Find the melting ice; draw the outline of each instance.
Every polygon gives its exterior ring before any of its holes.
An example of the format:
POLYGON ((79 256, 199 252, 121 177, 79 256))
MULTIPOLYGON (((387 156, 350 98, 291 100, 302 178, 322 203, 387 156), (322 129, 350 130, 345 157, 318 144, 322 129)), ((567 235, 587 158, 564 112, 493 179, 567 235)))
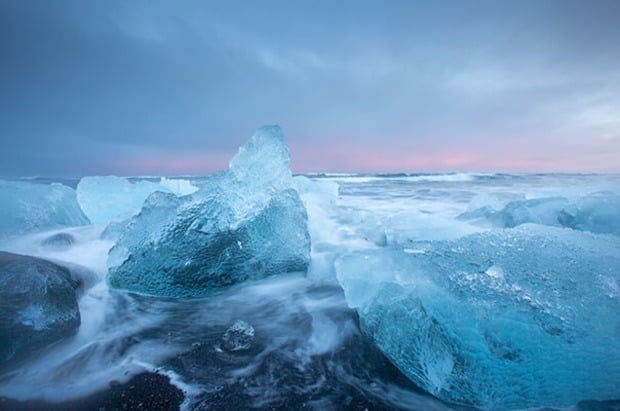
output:
POLYGON ((260 128, 231 161, 230 170, 211 176, 201 189, 192 195, 182 197, 157 191, 147 198, 139 214, 132 219, 110 252, 108 282, 113 287, 147 294, 176 297, 181 296, 200 296, 236 283, 263 278, 267 276, 306 270, 309 263, 310 239, 307 229, 307 216, 305 208, 295 189, 289 168, 290 156, 282 132, 276 126, 260 128))
POLYGON ((439 397, 451 402, 478 406, 484 409, 514 409, 547 404, 572 405, 583 399, 610 399, 617 395, 620 351, 617 341, 620 324, 620 300, 617 295, 620 263, 620 238, 613 236, 597 236, 576 231, 535 225, 525 225, 514 229, 498 230, 463 237, 454 241, 416 242, 403 249, 399 247, 359 252, 341 257, 336 263, 338 275, 350 305, 359 310, 362 328, 396 365, 419 386, 439 397))
POLYGON ((0 365, 0 396, 17 400, 40 399, 57 402, 92 394, 146 370, 167 375, 185 394, 182 409, 407 409, 411 410, 512 409, 613 409, 620 404, 620 315, 620 175, 403 174, 315 174, 291 177, 289 151, 279 127, 260 128, 231 161, 229 169, 204 178, 159 178, 87 177, 75 182, 17 180, 0 182, 0 250, 13 253, 0 262, 1 283, 34 288, 41 278, 55 278, 67 298, 56 298, 45 291, 19 294, 24 307, 2 304, 1 349, 18 340, 3 322, 18 321, 24 334, 44 332, 35 344, 8 349, 17 354, 0 365), (17 260, 40 269, 18 278, 2 261, 17 260))

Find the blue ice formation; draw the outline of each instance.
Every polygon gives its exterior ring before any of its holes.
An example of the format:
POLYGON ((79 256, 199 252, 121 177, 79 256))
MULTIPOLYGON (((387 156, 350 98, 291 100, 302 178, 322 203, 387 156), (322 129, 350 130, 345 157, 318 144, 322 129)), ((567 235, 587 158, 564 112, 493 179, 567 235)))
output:
POLYGON ((307 213, 294 186, 289 168, 290 156, 283 133, 278 126, 267 126, 259 129, 230 162, 229 170, 217 173, 209 177, 200 190, 191 195, 181 197, 157 191, 148 197, 138 215, 133 218, 108 256, 108 282, 112 287, 150 295, 195 297, 208 294, 223 287, 240 282, 282 273, 307 270, 310 256, 310 239, 307 226, 307 213))
POLYGON ((564 197, 546 197, 523 200, 516 200, 510 202, 500 209, 496 209, 490 206, 477 207, 460 215, 459 220, 480 220, 487 221, 498 227, 515 227, 522 224, 529 223, 571 228, 577 230, 620 235, 620 195, 607 191, 593 193, 572 201, 564 197))
POLYGON ((22 181, 6 181, 0 180, 0 234, 0 238, 26 234, 55 229, 89 224, 89 220, 81 210, 76 199, 76 193, 72 188, 58 183, 44 184, 22 181))
POLYGON ((191 194, 198 191, 198 187, 194 186, 191 181, 185 179, 175 178, 171 178, 161 177, 160 180, 159 185, 163 187, 168 191, 180 196, 191 194))
POLYGON ((197 190, 188 180, 161 178, 159 182, 154 182, 146 180, 131 180, 127 178, 114 176, 91 176, 82 178, 77 185, 77 198, 80 206, 93 224, 104 224, 116 219, 127 219, 137 213, 141 208, 146 198, 154 192, 159 191, 181 195, 191 194, 197 190))
POLYGON ((0 364, 35 350, 72 334, 80 324, 80 317, 75 290, 80 284, 71 278, 69 270, 47 261, 33 257, 18 255, 0 251, 0 364))
POLYGON ((620 346, 618 342, 620 319, 620 238, 540 225, 526 224, 515 228, 489 231, 450 241, 418 242, 405 249, 386 248, 343 256, 336 264, 337 276, 344 289, 348 304, 359 311, 362 329, 404 374, 420 387, 446 401, 489 409, 520 409, 536 406, 569 406, 583 399, 604 400, 620 398, 620 346))

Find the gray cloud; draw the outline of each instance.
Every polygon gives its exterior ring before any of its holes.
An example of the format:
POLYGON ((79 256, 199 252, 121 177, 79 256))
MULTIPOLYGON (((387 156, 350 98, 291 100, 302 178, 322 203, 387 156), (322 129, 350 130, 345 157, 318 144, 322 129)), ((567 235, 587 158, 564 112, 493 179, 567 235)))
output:
MULTIPOLYGON (((593 147, 604 147, 606 163, 592 164, 597 169, 620 169, 609 152, 620 158, 620 47, 620 5, 617 1, 427 2, 394 1, 380 2, 209 2, 119 1, 101 2, 63 1, 49 2, 1 0, 0 7, 0 143, 1 154, 0 175, 132 173, 131 161, 145 155, 186 157, 189 153, 230 153, 259 125, 281 123, 293 146, 304 147, 354 144, 430 150, 487 149, 489 145, 507 150, 526 145, 561 151, 562 167, 587 168, 578 146, 594 141, 593 147), (118 159, 125 161, 123 171, 114 169, 118 159)), ((303 158, 304 167, 330 167, 319 159, 303 158)))

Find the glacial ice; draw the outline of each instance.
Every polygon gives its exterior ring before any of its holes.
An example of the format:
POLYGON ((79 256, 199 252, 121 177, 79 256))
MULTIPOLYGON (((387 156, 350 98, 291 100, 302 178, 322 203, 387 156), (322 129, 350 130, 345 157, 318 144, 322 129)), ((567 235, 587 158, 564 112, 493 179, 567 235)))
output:
POLYGON ((243 351, 250 349, 253 343, 255 335, 255 329, 248 323, 241 320, 237 320, 227 329, 222 338, 222 348, 225 350, 230 352, 243 351))
POLYGON ((12 358, 26 354, 67 336, 73 333, 80 323, 80 318, 75 289, 79 286, 78 282, 72 279, 68 270, 45 260, 0 251, 0 365, 12 358))
POLYGON ((327 180, 314 180, 302 175, 298 175, 293 178, 297 190, 301 196, 311 196, 321 202, 324 207, 335 207, 339 193, 339 185, 335 182, 327 180))
POLYGON ((404 374, 425 390, 446 401, 489 409, 515 409, 545 405, 569 406, 583 399, 605 400, 620 398, 620 346, 617 342, 620 328, 620 240, 617 236, 593 234, 562 228, 525 224, 513 229, 498 229, 449 241, 423 241, 412 244, 406 249, 386 248, 362 251, 341 257, 336 263, 337 275, 350 306, 358 309, 362 329, 404 374))
POLYGON ((223 287, 247 280, 258 279, 275 274, 297 271, 306 271, 309 263, 310 241, 307 225, 307 213, 294 186, 289 168, 290 156, 283 134, 278 126, 267 126, 259 129, 230 162, 230 169, 210 176, 200 190, 189 196, 178 197, 170 193, 155 192, 147 198, 139 214, 132 219, 117 243, 110 251, 108 259, 108 282, 112 287, 151 295, 191 297, 205 295, 223 287))
POLYGON ((186 180, 170 179, 162 177, 159 183, 143 180, 131 181, 127 178, 114 176, 91 176, 82 178, 79 182, 77 188, 77 198, 80 206, 93 224, 104 224, 116 219, 127 219, 139 211, 147 197, 156 191, 171 193, 180 196, 192 193, 198 189, 186 180))
POLYGON ((22 181, 0 181, 0 238, 33 233, 48 230, 89 224, 89 220, 81 210, 76 199, 76 193, 72 188, 58 183, 44 184, 22 181))
POLYGON ((185 179, 161 177, 159 184, 170 192, 174 193, 175 195, 180 196, 192 194, 198 190, 198 187, 194 186, 191 181, 185 179))
POLYGON ((333 267, 333 263, 337 255, 347 248, 346 242, 342 239, 341 230, 335 218, 338 214, 338 204, 339 186, 336 182, 325 180, 312 180, 304 176, 294 176, 295 185, 308 212, 308 228, 311 240, 311 259, 307 274, 309 278, 325 283, 336 283, 335 273, 333 267))
POLYGON ((459 220, 478 220, 487 221, 497 227, 514 227, 527 223, 533 223, 552 226, 573 228, 577 230, 620 235, 620 195, 615 193, 602 191, 593 193, 573 200, 561 196, 536 198, 525 200, 517 200, 509 202, 502 208, 497 209, 495 204, 481 205, 472 208, 459 216, 459 220))

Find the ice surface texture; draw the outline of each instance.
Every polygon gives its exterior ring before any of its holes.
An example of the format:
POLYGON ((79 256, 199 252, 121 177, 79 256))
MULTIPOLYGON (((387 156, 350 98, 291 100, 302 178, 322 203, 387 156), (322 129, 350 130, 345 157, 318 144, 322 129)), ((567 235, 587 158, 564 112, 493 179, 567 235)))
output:
POLYGON ((89 224, 89 221, 80 208, 76 198, 76 192, 71 188, 58 183, 42 184, 20 181, 0 181, 0 238, 48 230, 89 224))
POLYGON ((259 129, 231 161, 229 170, 212 175, 200 190, 190 196, 179 197, 157 191, 148 197, 140 213, 134 217, 116 244, 110 251, 108 259, 108 283, 113 287, 146 294, 165 296, 201 296, 235 283, 281 273, 307 270, 310 256, 310 238, 308 232, 306 211, 293 184, 289 168, 290 156, 284 137, 278 126, 267 126, 259 129))
POLYGON ((3 252, 0 252, 0 364, 16 356, 46 345, 73 333, 80 323, 80 318, 75 289, 79 284, 72 279, 68 270, 45 260, 3 252))
POLYGON ((341 258, 337 263, 337 274, 350 305, 358 309, 363 330, 393 362, 416 384, 438 397, 451 402, 478 406, 487 409, 512 409, 546 405, 569 406, 583 399, 614 399, 620 397, 620 346, 618 342, 620 327, 620 239, 610 235, 598 235, 566 229, 527 224, 519 227, 471 235, 454 241, 418 242, 412 248, 358 252, 341 258))
POLYGON ((497 210, 490 206, 477 207, 462 214, 459 218, 463 220, 482 219, 490 222, 494 225, 500 227, 515 227, 522 224, 531 223, 562 227, 568 227, 577 230, 620 235, 620 195, 612 192, 596 192, 572 201, 564 197, 545 197, 526 200, 511 201, 501 209, 497 210))

